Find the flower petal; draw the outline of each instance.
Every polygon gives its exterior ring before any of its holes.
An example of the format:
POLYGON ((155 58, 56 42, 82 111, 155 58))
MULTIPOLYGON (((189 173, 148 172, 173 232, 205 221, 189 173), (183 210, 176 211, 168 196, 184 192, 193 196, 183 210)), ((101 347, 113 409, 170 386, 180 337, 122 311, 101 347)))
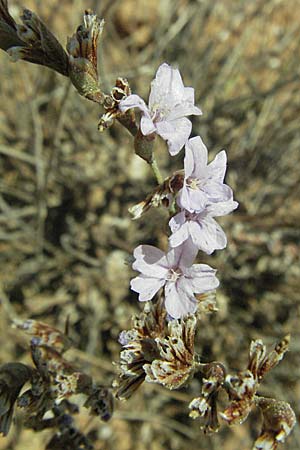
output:
POLYGON ((168 263, 165 253, 153 246, 147 245, 139 245, 134 251, 134 256, 136 259, 132 266, 133 269, 138 271, 147 276, 157 278, 164 278, 169 270, 168 263))
POLYGON ((219 285, 219 281, 215 275, 216 271, 208 265, 204 264, 194 264, 191 268, 187 269, 185 275, 187 275, 191 278, 190 282, 195 293, 200 294, 212 290, 216 289, 219 285))
POLYGON ((167 282, 165 286, 165 306, 167 311, 169 315, 175 319, 178 319, 190 313, 194 313, 197 308, 197 300, 193 297, 191 298, 186 292, 179 287, 178 289, 176 284, 172 282, 167 282))
MULTIPOLYGON (((207 173, 207 167, 208 153, 207 148, 204 144, 200 136, 196 136, 196 137, 189 139, 186 145, 186 153, 190 152, 192 153, 192 157, 194 161, 194 169, 192 173, 188 175, 185 171, 186 179, 189 175, 199 179, 206 177, 207 173)), ((185 169, 186 172, 186 166, 185 169)))
POLYGON ((164 120, 156 123, 157 133, 165 140, 166 140, 168 145, 170 154, 173 156, 177 154, 182 148, 186 142, 191 132, 192 126, 191 122, 187 118, 183 117, 169 122, 169 121, 164 120))
POLYGON ((143 275, 141 275, 131 280, 130 285, 132 290, 139 293, 139 301, 146 301, 151 300, 154 296, 165 283, 165 279, 160 279, 148 277, 143 275))
POLYGON ((170 227, 172 232, 175 232, 180 229, 182 225, 186 222, 186 219, 185 212, 183 211, 174 216, 170 219, 169 224, 170 227))
POLYGON ((185 91, 182 79, 179 70, 173 68, 169 65, 167 63, 163 63, 157 70, 155 79, 151 82, 151 89, 149 97, 149 106, 150 110, 155 110, 158 104, 160 110, 165 109, 172 109, 176 103, 180 102, 184 97, 185 91))
POLYGON ((233 194, 232 190, 228 185, 212 180, 208 179, 203 187, 208 199, 213 202, 222 202, 230 200, 233 196, 233 194))
POLYGON ((128 109, 137 108, 148 117, 150 118, 150 114, 149 110, 147 106, 142 98, 135 94, 132 94, 127 97, 123 100, 121 100, 119 104, 119 108, 122 112, 126 112, 128 109))
POLYGON ((180 191, 177 198, 177 205, 184 209, 192 213, 195 212, 201 213, 199 212, 203 211, 209 202, 206 194, 202 191, 198 189, 193 189, 187 186, 185 180, 183 188, 180 191))
POLYGON ((216 217, 226 215, 230 213, 234 210, 239 206, 238 202, 234 201, 232 199, 224 202, 213 203, 208 206, 206 212, 207 210, 207 216, 212 217, 216 217))
POLYGON ((207 169, 207 173, 209 178, 213 178, 214 180, 220 182, 221 184, 224 180, 227 164, 227 157, 226 152, 227 151, 223 150, 222 151, 218 153, 212 162, 208 165, 207 169))
POLYGON ((188 222, 186 222, 180 226, 169 238, 169 242, 171 247, 177 247, 179 246, 188 239, 189 235, 190 235, 189 230, 188 222))
POLYGON ((144 136, 151 134, 156 131, 156 127, 151 118, 146 116, 147 115, 143 115, 141 118, 140 127, 141 131, 144 136))
POLYGON ((191 221, 189 224, 189 229, 192 241, 197 248, 205 253, 210 254, 214 251, 218 249, 222 249, 226 247, 227 243, 226 236, 221 227, 211 218, 203 218, 198 221, 191 221))

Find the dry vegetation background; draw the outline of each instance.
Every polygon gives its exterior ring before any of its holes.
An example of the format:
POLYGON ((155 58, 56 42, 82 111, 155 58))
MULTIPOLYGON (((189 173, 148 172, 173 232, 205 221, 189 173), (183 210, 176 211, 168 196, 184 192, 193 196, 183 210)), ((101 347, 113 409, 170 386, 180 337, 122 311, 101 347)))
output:
MULTIPOLYGON (((221 220, 229 241, 227 249, 203 260, 217 268, 221 284, 218 294, 219 313, 206 318, 198 332, 198 350, 204 361, 219 359, 232 369, 244 369, 251 338, 262 338, 269 346, 290 331, 292 338, 290 351, 279 366, 267 377, 260 393, 291 402, 299 420, 300 406, 300 228, 300 77, 300 2, 291 0, 238 1, 184 0, 117 0, 87 1, 9 1, 14 17, 19 15, 21 6, 29 7, 43 19, 64 44, 80 22, 83 9, 92 8, 106 21, 100 52, 100 70, 103 87, 108 93, 117 76, 128 77, 134 90, 147 100, 149 84, 161 62, 166 61, 179 67, 186 85, 195 87, 196 102, 204 111, 204 116, 194 118, 193 133, 201 135, 209 148, 211 158, 222 148, 227 148, 229 164, 227 181, 233 188, 240 207, 234 214, 221 220)), ((155 184, 147 165, 133 154, 131 137, 119 124, 102 134, 97 131, 98 107, 79 96, 64 78, 44 68, 21 62, 13 65, 3 51, 0 56, 0 215, 1 302, 0 309, 1 363, 16 360, 29 363, 26 338, 10 328, 9 315, 38 319, 63 329, 66 318, 70 317, 72 337, 77 347, 66 354, 105 384, 110 385, 116 371, 110 361, 118 359, 117 334, 130 326, 130 316, 142 308, 128 287, 132 273, 129 262, 132 251, 140 242, 166 245, 167 218, 164 211, 152 211, 139 221, 131 222, 127 208, 142 199, 155 184)), ((115 403, 115 417, 106 425, 82 412, 76 419, 80 428, 95 435, 95 450, 122 450, 249 449, 259 429, 260 417, 254 412, 244 425, 230 429, 226 426, 215 436, 203 436, 197 422, 188 418, 187 402, 200 391, 195 380, 189 388, 174 393, 148 383, 127 403, 115 403)), ((49 437, 49 430, 38 433, 21 429, 17 422, 7 439, 0 438, 0 449, 23 450, 42 450, 49 437)), ((157 142, 157 157, 165 175, 182 166, 182 154, 170 161, 164 142, 157 142)), ((297 425, 284 448, 291 450, 300 449, 300 433, 297 425)))

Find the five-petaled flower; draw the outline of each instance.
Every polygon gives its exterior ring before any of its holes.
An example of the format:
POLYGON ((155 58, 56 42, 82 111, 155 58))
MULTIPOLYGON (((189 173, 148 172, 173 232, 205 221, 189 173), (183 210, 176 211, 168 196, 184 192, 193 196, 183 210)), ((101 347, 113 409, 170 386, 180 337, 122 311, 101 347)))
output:
POLYGON ((185 152, 184 166, 185 176, 183 188, 179 191, 177 202, 180 207, 192 213, 203 211, 208 204, 215 203, 224 202, 232 199, 233 195, 231 188, 223 183, 226 170, 227 159, 225 150, 219 152, 211 163, 207 165, 208 155, 207 149, 199 136, 196 137, 189 139, 185 146, 185 152))
POLYGON ((151 89, 149 99, 149 105, 147 106, 142 98, 135 94, 129 96, 120 102, 119 106, 120 110, 124 112, 131 108, 139 108, 142 114, 140 126, 141 131, 144 136, 156 133, 162 137, 167 142, 170 154, 175 155, 180 151, 190 136, 192 125, 190 121, 186 116, 193 115, 201 115, 202 113, 200 109, 194 105, 194 88, 184 86, 179 70, 173 68, 166 63, 164 63, 158 68, 155 79, 151 82, 151 89))
POLYGON ((215 289, 219 284, 219 282, 215 275, 216 271, 206 264, 193 264, 197 251, 189 241, 183 245, 172 249, 165 253, 153 246, 147 245, 141 245, 136 248, 134 252, 135 261, 133 264, 133 269, 139 271, 140 275, 131 280, 131 289, 139 294, 139 301, 146 301, 151 300, 160 288, 164 287, 165 297, 165 306, 167 311, 172 318, 178 319, 190 313, 194 313, 197 309, 198 303, 194 294, 201 294, 215 289))
POLYGON ((176 247, 182 244, 188 240, 192 241, 196 248, 208 254, 212 253, 216 250, 224 249, 227 244, 227 238, 222 228, 214 219, 214 217, 221 216, 228 214, 238 207, 238 203, 232 200, 228 200, 227 202, 213 203, 208 206, 200 213, 192 213, 186 210, 184 210, 172 217, 169 223, 172 233, 169 239, 170 247, 176 247))

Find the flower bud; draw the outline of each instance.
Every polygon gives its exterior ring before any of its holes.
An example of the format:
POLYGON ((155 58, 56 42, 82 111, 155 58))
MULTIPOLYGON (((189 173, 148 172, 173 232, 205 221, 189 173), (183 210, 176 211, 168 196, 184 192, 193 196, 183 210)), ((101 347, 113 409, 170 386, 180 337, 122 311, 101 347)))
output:
POLYGON ((102 32, 104 24, 104 20, 100 21, 98 17, 87 10, 84 15, 83 24, 78 27, 76 33, 70 38, 68 38, 67 49, 69 55, 70 71, 69 75, 72 82, 78 91, 80 95, 98 103, 103 103, 104 99, 104 95, 101 91, 99 85, 97 63, 97 51, 98 39, 102 32))

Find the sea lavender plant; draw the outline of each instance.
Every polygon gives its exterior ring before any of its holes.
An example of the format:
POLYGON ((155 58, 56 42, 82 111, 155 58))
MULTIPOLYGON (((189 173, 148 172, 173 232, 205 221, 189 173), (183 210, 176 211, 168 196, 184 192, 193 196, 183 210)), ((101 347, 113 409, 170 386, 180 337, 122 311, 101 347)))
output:
MULTIPOLYGON (((117 399, 129 399, 143 382, 156 383, 170 390, 186 387, 194 376, 201 381, 200 395, 189 402, 190 416, 198 419, 205 433, 219 430, 219 417, 229 424, 241 423, 246 420, 252 408, 258 407, 263 415, 262 430, 252 449, 275 449, 288 435, 295 424, 295 415, 289 404, 281 400, 260 396, 257 391, 265 375, 276 366, 288 349, 289 335, 280 341, 268 355, 261 339, 251 342, 247 369, 232 375, 221 361, 203 362, 195 350, 195 334, 204 314, 216 310, 216 289, 219 285, 215 269, 204 263, 195 263, 199 250, 209 255, 216 250, 226 249, 227 235, 213 218, 229 214, 238 207, 231 188, 224 183, 227 160, 226 151, 222 151, 208 164, 208 151, 199 135, 190 139, 192 125, 187 116, 203 114, 194 103, 194 88, 184 86, 179 70, 166 63, 161 64, 151 85, 148 107, 140 96, 132 94, 128 81, 119 76, 110 94, 105 94, 100 87, 97 64, 97 44, 105 22, 89 11, 85 12, 83 22, 67 42, 67 54, 55 37, 35 14, 26 9, 21 17, 22 25, 18 25, 9 13, 7 0, 0 0, 0 47, 8 53, 14 62, 19 59, 46 66, 69 78, 81 96, 101 105, 103 112, 97 127, 103 132, 117 121, 127 128, 134 138, 134 151, 150 165, 159 185, 143 200, 129 209, 136 220, 153 207, 165 207, 169 214, 168 248, 163 249, 141 244, 134 251, 133 269, 139 273, 131 282, 131 289, 139 294, 138 300, 144 303, 144 310, 133 319, 132 329, 120 332, 119 342, 122 346, 118 365, 119 373, 113 383, 114 394, 117 399), (154 156, 154 142, 157 134, 166 142, 170 156, 176 155, 185 147, 184 168, 163 179, 154 156), (218 414, 218 395, 222 391, 227 395, 228 403, 223 412, 218 414)), ((7 435, 11 426, 15 404, 24 411, 24 425, 37 431, 46 428, 55 428, 55 433, 47 445, 46 449, 87 449, 94 447, 84 434, 75 428, 72 416, 78 409, 68 398, 79 393, 86 397, 84 406, 105 421, 111 419, 113 407, 111 388, 94 382, 91 376, 64 358, 64 354, 72 344, 67 334, 37 321, 14 319, 13 325, 31 336, 30 351, 34 366, 14 362, 0 366, 0 433, 7 435), (28 382, 31 387, 20 395, 21 389, 28 382), (51 410, 52 418, 44 417, 51 410)))

